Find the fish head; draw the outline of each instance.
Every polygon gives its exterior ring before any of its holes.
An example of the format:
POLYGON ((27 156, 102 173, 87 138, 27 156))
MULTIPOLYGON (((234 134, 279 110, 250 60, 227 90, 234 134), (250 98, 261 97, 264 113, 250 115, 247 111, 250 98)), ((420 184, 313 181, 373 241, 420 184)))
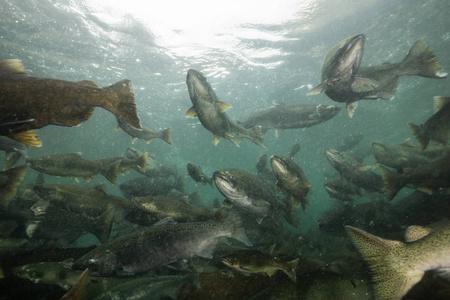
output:
POLYGON ((326 79, 328 85, 332 85, 342 81, 350 80, 351 77, 356 74, 359 68, 363 53, 365 41, 365 37, 364 34, 358 34, 347 39, 341 42, 330 51, 324 63, 323 70, 323 79, 326 79))
POLYGON ((199 99, 211 99, 210 95, 212 91, 211 87, 204 76, 199 72, 190 68, 187 73, 187 77, 186 81, 190 97, 193 102, 199 99))
POLYGON ((240 201, 238 200, 247 197, 245 192, 241 189, 239 183, 236 179, 230 172, 226 171, 216 171, 213 175, 213 179, 215 184, 217 188, 227 199, 240 201))
POLYGON ((276 177, 281 178, 279 177, 284 178, 292 176, 291 175, 288 160, 279 156, 273 155, 270 159, 271 166, 274 173, 276 177))
POLYGON ((106 276, 115 274, 120 272, 120 263, 117 257, 117 255, 108 249, 104 249, 102 246, 98 248, 93 250, 75 261, 72 268, 78 270, 84 270, 88 267, 92 275, 106 276))
POLYGON ((331 164, 334 167, 342 165, 346 163, 346 160, 344 155, 338 151, 334 149, 329 149, 326 151, 326 155, 328 160, 331 164))

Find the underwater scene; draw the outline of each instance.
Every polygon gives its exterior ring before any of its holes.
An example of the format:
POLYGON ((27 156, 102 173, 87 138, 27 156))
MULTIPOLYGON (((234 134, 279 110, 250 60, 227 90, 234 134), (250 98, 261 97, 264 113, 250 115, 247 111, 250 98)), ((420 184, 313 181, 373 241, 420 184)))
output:
POLYGON ((450 299, 450 86, 447 72, 450 68, 450 0, 277 0, 189 0, 146 1, 142 0, 1 0, 0 9, 0 299, 54 299, 259 300, 264 299, 348 300, 450 299))

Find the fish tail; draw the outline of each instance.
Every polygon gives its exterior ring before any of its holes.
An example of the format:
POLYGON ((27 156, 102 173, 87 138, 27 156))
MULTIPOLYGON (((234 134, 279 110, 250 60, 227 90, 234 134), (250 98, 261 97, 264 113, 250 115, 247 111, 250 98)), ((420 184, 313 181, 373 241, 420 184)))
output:
POLYGON ((24 131, 16 133, 11 134, 11 138, 25 145, 31 146, 37 148, 42 147, 42 143, 39 137, 35 131, 34 130, 30 130, 28 131, 24 131))
POLYGON ((413 285, 419 281, 425 272, 414 269, 414 262, 409 260, 405 263, 406 246, 399 241, 386 240, 354 227, 350 226, 344 226, 353 243, 367 263, 371 272, 376 299, 401 299, 413 285))
POLYGON ((149 156, 148 152, 146 152, 139 156, 137 160, 137 164, 140 169, 144 169, 145 170, 148 166, 149 156))
POLYGON ((255 126, 250 129, 249 130, 249 139, 254 143, 260 146, 265 147, 264 144, 264 131, 262 127, 263 126, 255 126))
POLYGON ((160 138, 165 142, 168 144, 172 144, 171 129, 169 128, 167 128, 163 130, 160 133, 160 138))
POLYGON ((15 168, 9 169, 3 172, 3 174, 7 179, 2 189, 2 193, 0 195, 0 207, 7 207, 12 199, 14 198, 17 192, 17 189, 22 181, 26 173, 26 166, 21 166, 15 168))
POLYGON ((427 46, 425 42, 421 40, 417 40, 414 44, 409 51, 407 55, 401 63, 400 68, 402 75, 416 75, 424 77, 437 78, 447 78, 448 73, 444 71, 438 59, 431 49, 427 46))
POLYGON ((424 129, 422 125, 418 125, 411 123, 408 124, 414 135, 421 145, 424 150, 426 149, 429 143, 430 139, 426 134, 424 129))
POLYGON ((104 108, 110 111, 118 118, 130 125, 136 128, 140 129, 141 127, 139 118, 137 114, 136 103, 135 105, 134 95, 131 89, 131 82, 128 80, 122 80, 110 86, 103 88, 103 90, 114 95, 114 96, 107 98, 110 100, 104 103, 104 108))
POLYGON ((80 276, 77 281, 68 292, 61 297, 61 300, 82 300, 87 299, 87 288, 89 284, 90 280, 89 273, 89 269, 85 269, 80 276))
POLYGON ((281 270, 294 282, 298 281, 297 280, 296 272, 297 266, 299 262, 299 258, 295 259, 286 263, 286 267, 281 270))
POLYGON ((406 184, 405 179, 404 181, 403 176, 391 171, 384 167, 381 167, 383 172, 383 177, 385 186, 385 190, 387 195, 390 200, 392 200, 396 195, 406 184))
POLYGON ((106 211, 104 212, 100 218, 100 223, 99 221, 98 227, 96 231, 96 235, 100 242, 103 243, 107 242, 109 238, 111 231, 114 219, 115 219, 115 211, 114 206, 110 205, 106 211))
POLYGON ((117 162, 112 163, 102 170, 101 173, 107 180, 114 184, 115 184, 116 181, 118 176, 120 173, 120 161, 115 161, 117 162))

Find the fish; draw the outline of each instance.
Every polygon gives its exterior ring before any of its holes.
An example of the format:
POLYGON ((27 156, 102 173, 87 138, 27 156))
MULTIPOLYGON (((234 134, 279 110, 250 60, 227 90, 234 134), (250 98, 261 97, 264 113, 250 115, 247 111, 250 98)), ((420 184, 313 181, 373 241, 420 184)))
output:
POLYGON ((450 150, 447 148, 441 156, 427 163, 411 169, 403 173, 397 173, 386 168, 382 167, 384 183, 385 183, 385 191, 388 198, 392 200, 401 189, 407 185, 409 185, 419 190, 430 194, 450 187, 450 150))
POLYGON ((190 204, 187 201, 184 197, 168 196, 154 196, 148 197, 138 197, 132 198, 132 200, 138 208, 147 214, 151 215, 156 220, 160 220, 168 218, 177 222, 192 222, 212 220, 216 219, 216 215, 214 211, 203 207, 197 207, 190 204))
POLYGON ((189 175, 193 180, 199 183, 212 185, 212 179, 204 174, 202 170, 199 166, 192 163, 187 163, 186 167, 189 175))
POLYGON ((189 275, 167 275, 165 276, 146 276, 128 280, 127 282, 121 283, 108 289, 108 290, 94 298, 94 300, 120 300, 133 299, 137 300, 142 299, 142 300, 149 299, 177 299, 180 288, 184 285, 194 282, 193 276, 189 275))
POLYGON ((17 192, 19 186, 23 180, 25 176, 27 168, 26 166, 21 166, 13 168, 0 172, 0 207, 8 207, 9 203, 13 200, 17 192))
POLYGON ((284 261, 276 257, 254 250, 240 250, 221 258, 221 260, 224 265, 244 274, 248 274, 263 273, 270 277, 274 275, 277 271, 281 271, 287 275, 294 283, 297 279, 296 274, 296 270, 299 260, 298 258, 291 261, 284 261))
POLYGON ((132 159, 121 157, 117 157, 105 159, 93 160, 83 159, 80 153, 68 153, 66 154, 57 154, 44 156, 36 158, 29 158, 26 163, 33 169, 39 172, 54 176, 71 177, 82 178, 89 180, 96 175, 100 174, 113 184, 116 182, 118 175, 134 168, 146 168, 148 157, 147 153, 136 159, 132 159))
POLYGON ((353 198, 357 196, 361 196, 361 192, 359 188, 355 185, 344 178, 337 176, 338 177, 329 178, 325 181, 324 185, 325 189, 331 198, 337 199, 346 202, 352 202, 353 198))
POLYGON ((406 170, 415 168, 422 165, 426 164, 442 155, 446 151, 445 148, 440 147, 436 147, 432 149, 424 150, 408 142, 397 145, 388 145, 380 143, 372 143, 372 151, 375 158, 378 163, 390 168, 395 169, 397 172, 402 173, 406 170))
POLYGON ((174 262, 181 259, 187 259, 195 255, 199 256, 210 257, 218 238, 223 237, 232 237, 250 246, 249 241, 241 226, 241 222, 238 216, 231 214, 222 222, 194 222, 157 225, 144 230, 120 237, 106 244, 100 246, 75 261, 73 269, 82 269, 89 268, 93 276, 129 276, 148 271, 174 262))
POLYGON ((167 128, 160 131, 156 131, 148 128, 137 128, 124 121, 121 117, 117 118, 119 127, 130 136, 134 138, 146 141, 146 143, 150 143, 154 139, 160 139, 168 144, 172 144, 171 129, 167 128))
POLYGON ((385 63, 380 65, 365 67, 361 66, 361 60, 363 55, 366 38, 364 34, 358 34, 342 41, 329 51, 324 61, 322 68, 322 82, 308 93, 310 95, 316 95, 324 92, 332 100, 345 103, 349 117, 353 117, 357 106, 357 101, 364 99, 391 99, 393 98, 401 76, 417 76, 440 79, 446 78, 448 74, 444 72, 437 58, 431 49, 421 40, 416 41, 409 51, 405 58, 400 63, 385 63))
POLYGON ((193 106, 186 112, 186 116, 191 117, 197 117, 203 126, 213 134, 213 144, 216 145, 220 142, 220 138, 226 138, 234 144, 238 146, 243 137, 258 145, 263 146, 263 134, 260 127, 255 127, 251 129, 247 129, 239 125, 230 119, 224 112, 232 106, 224 102, 219 101, 217 96, 211 86, 203 75, 199 72, 190 68, 187 73, 186 83, 188 88, 189 95, 193 106))
POLYGON ((248 117, 246 120, 240 123, 244 128, 252 128, 260 126, 264 133, 271 129, 295 129, 311 127, 329 120, 337 115, 340 109, 334 105, 328 105, 320 104, 316 105, 308 104, 280 104, 257 112, 248 117))
POLYGON ((0 127, 0 135, 5 135, 25 144, 38 146, 42 144, 33 131, 30 136, 30 130, 38 129, 48 125, 67 126, 76 126, 89 119, 93 112, 95 107, 102 107, 136 128, 141 128, 131 87, 131 81, 123 80, 104 88, 99 88, 94 82, 86 80, 76 82, 54 79, 32 77, 28 75, 21 61, 17 59, 0 60, 0 109, 2 113, 0 117, 0 124, 8 123, 13 125, 0 127), (17 126, 17 121, 34 120, 17 126))
POLYGON ((8 169, 14 166, 22 157, 27 158, 27 149, 25 145, 15 140, 5 136, 0 136, 0 150, 5 152, 5 169, 8 169))
POLYGON ((414 135, 422 146, 422 149, 426 149, 430 141, 430 140, 443 145, 447 145, 450 134, 450 97, 438 96, 433 97, 434 103, 434 112, 432 116, 426 120, 424 124, 418 125, 412 123, 408 123, 414 135))
POLYGON ((362 163, 349 154, 345 152, 339 152, 334 149, 328 149, 326 153, 327 158, 330 163, 339 173, 343 177, 352 183, 361 188, 369 192, 376 192, 381 193, 384 186, 382 176, 374 172, 372 167, 362 163))
MULTIPOLYGON (((137 177, 123 182, 119 185, 119 189, 126 198, 152 196, 165 195, 169 194, 172 190, 177 190, 181 192, 184 190, 183 183, 182 179, 177 175, 172 174, 171 176, 153 176, 137 177)), ((158 174, 151 170, 152 174, 158 174)))
POLYGON ((450 267, 450 226, 447 220, 429 227, 413 226, 408 227, 406 231, 406 243, 401 241, 384 239, 369 233, 361 229, 350 226, 345 227, 348 234, 353 243, 368 264, 371 271, 374 291, 377 300, 399 300, 417 283, 421 280, 426 271, 434 270, 443 274, 448 274, 450 267), (416 234, 419 230, 421 234, 416 234))
POLYGON ((213 173, 213 180, 217 189, 224 196, 231 202, 233 206, 241 210, 254 216, 257 222, 261 223, 263 219, 271 215, 276 202, 274 191, 263 179, 246 171, 237 169, 229 169, 227 170, 220 170, 213 173))
POLYGON ((85 269, 81 274, 78 279, 77 281, 68 292, 63 295, 60 299, 61 300, 86 300, 88 299, 87 294, 87 287, 89 283, 89 269, 85 269))
POLYGON ((303 171, 299 165, 291 159, 275 155, 270 158, 272 170, 277 180, 277 186, 282 190, 288 194, 291 202, 297 207, 301 205, 302 209, 305 210, 308 204, 307 195, 311 187, 311 185, 307 179, 303 171))

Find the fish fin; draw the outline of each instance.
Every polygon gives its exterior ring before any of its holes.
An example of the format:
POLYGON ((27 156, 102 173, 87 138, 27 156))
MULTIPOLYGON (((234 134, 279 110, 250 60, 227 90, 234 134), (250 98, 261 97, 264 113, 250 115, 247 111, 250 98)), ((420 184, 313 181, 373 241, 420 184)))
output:
POLYGON ((427 148, 427 147, 429 143, 430 139, 426 134, 423 125, 418 125, 411 123, 408 124, 413 134, 419 142, 421 145, 423 150, 427 148))
POLYGON ((37 134, 34 130, 27 130, 29 131, 24 131, 16 133, 11 134, 11 138, 25 145, 31 146, 37 148, 42 147, 42 142, 37 134))
POLYGON ((408 242, 413 242, 423 238, 431 233, 431 228, 429 228, 421 226, 416 225, 412 225, 407 228, 405 232, 405 241, 408 242))
POLYGON ((101 215, 97 229, 95 233, 95 234, 101 243, 103 243, 107 242, 110 236, 111 231, 113 223, 115 216, 115 210, 113 205, 109 205, 106 211, 101 215))
POLYGON ((417 40, 414 44, 409 51, 407 55, 401 63, 400 68, 401 72, 406 75, 416 75, 424 77, 437 78, 447 78, 448 73, 444 71, 438 59, 431 49, 427 46, 425 42, 421 40, 417 40))
POLYGON ((249 129, 249 139, 255 144, 260 146, 264 148, 266 148, 264 144, 264 131, 262 126, 255 126, 249 129))
POLYGON ((346 105, 347 113, 350 118, 353 118, 355 112, 357 108, 358 104, 357 102, 347 102, 346 105))
POLYGON ((194 118, 198 117, 196 110, 195 109, 193 105, 192 107, 191 107, 186 111, 185 116, 188 118, 194 118))
POLYGON ((297 258, 286 263, 286 268, 282 268, 284 269, 282 271, 294 282, 298 281, 297 280, 296 272, 297 266, 299 262, 299 258, 297 258))
POLYGON ((325 89, 326 87, 326 83, 325 81, 314 87, 310 90, 308 91, 307 96, 313 96, 321 94, 325 89))
POLYGON ((101 174, 109 181, 114 184, 116 184, 115 183, 120 172, 120 160, 117 161, 112 163, 105 169, 101 171, 101 174))
POLYGON ((379 87, 379 83, 375 80, 374 80, 367 78, 359 77, 355 77, 351 85, 351 90, 356 93, 365 93, 370 92, 378 88, 379 87))
POLYGON ((228 136, 227 139, 231 141, 235 146, 240 147, 241 140, 240 139, 240 138, 233 136, 228 136))
POLYGON ((93 81, 89 80, 84 80, 76 82, 80 85, 91 87, 98 88, 97 84, 93 81))
POLYGON ((230 109, 231 107, 232 109, 232 105, 222 101, 217 101, 217 104, 220 112, 224 112, 230 109))
POLYGON ((399 79, 397 76, 396 78, 391 80, 391 82, 390 82, 380 90, 377 92, 377 96, 383 99, 388 100, 392 100, 394 99, 396 90, 398 86, 399 80, 399 79))
POLYGON ((138 157, 136 162, 138 167, 145 170, 148 166, 149 156, 148 152, 144 152, 143 154, 138 157))
POLYGON ((22 155, 20 152, 12 151, 14 152, 7 152, 5 156, 5 169, 9 169, 11 168, 21 159, 22 155))
POLYGON ((163 130, 160 133, 160 138, 165 142, 168 144, 172 144, 171 129, 169 128, 167 128, 163 130))
MULTIPOLYGON (((265 270, 265 273, 270 277, 271 277, 277 273, 278 269, 276 268, 269 268, 265 270)), ((283 271, 284 273, 284 270, 283 271)))
POLYGON ((402 263, 401 255, 406 251, 404 242, 383 239, 357 228, 350 226, 344 226, 353 243, 359 251, 371 270, 372 280, 376 299, 401 299, 408 291, 415 284, 422 278, 424 271, 416 270, 411 265, 402 263))
POLYGON ((0 173, 0 177, 5 177, 6 179, 2 184, 2 191, 0 195, 0 207, 8 207, 10 201, 15 197, 18 188, 25 176, 27 168, 26 166, 20 166, 18 167, 12 168, 0 173))
POLYGON ((140 121, 137 113, 134 95, 131 89, 131 84, 130 80, 122 80, 112 85, 104 88, 103 89, 104 91, 115 94, 116 98, 110 99, 101 106, 110 111, 118 118, 119 118, 128 124, 138 129, 141 129, 140 121))
POLYGON ((218 145, 220 141, 220 137, 219 137, 215 135, 214 134, 212 142, 214 146, 217 146, 218 145))
POLYGON ((248 246, 252 246, 252 244, 247 235, 243 226, 242 225, 242 220, 240 216, 234 212, 230 212, 224 219, 224 223, 231 227, 232 231, 232 237, 237 240, 248 246))
POLYGON ((440 96, 436 96, 434 97, 433 98, 433 103, 434 113, 436 113, 443 109, 444 108, 449 106, 450 104, 450 97, 440 96))
POLYGON ((88 299, 87 296, 87 288, 89 284, 90 280, 89 275, 89 269, 85 269, 80 276, 77 281, 67 293, 62 296, 60 300, 84 300, 88 299))
POLYGON ((385 186, 385 190, 387 195, 390 200, 392 200, 395 196, 406 184, 406 182, 404 181, 402 176, 397 174, 398 173, 393 172, 382 166, 380 166, 383 172, 383 177, 385 186))
POLYGON ((3 77, 13 75, 23 75, 27 75, 27 74, 21 60, 17 59, 7 59, 3 60, 0 60, 0 77, 3 77))

